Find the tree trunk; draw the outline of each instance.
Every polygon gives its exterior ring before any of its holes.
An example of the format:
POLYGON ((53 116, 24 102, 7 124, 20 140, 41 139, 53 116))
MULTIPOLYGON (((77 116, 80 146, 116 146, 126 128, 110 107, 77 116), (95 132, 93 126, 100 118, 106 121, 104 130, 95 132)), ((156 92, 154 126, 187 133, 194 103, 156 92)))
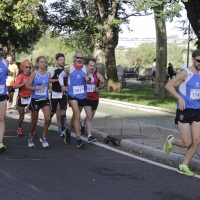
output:
POLYGON ((118 80, 116 67, 115 54, 115 48, 110 48, 106 46, 105 45, 104 52, 105 56, 106 70, 106 76, 108 80, 108 91, 111 92, 120 92, 120 84, 118 80))
POLYGON ((109 29, 108 27, 107 29, 109 22, 110 19, 109 18, 107 22, 104 22, 104 30, 103 39, 104 51, 106 70, 106 75, 108 82, 108 91, 111 92, 120 92, 121 88, 120 87, 120 83, 118 79, 117 72, 115 54, 115 49, 118 43, 118 29, 115 27, 109 29))
POLYGON ((156 16, 157 8, 155 11, 154 9, 155 19, 156 37, 156 76, 154 90, 154 97, 159 99, 163 99, 165 98, 167 93, 165 88, 166 80, 167 59, 167 36, 166 31, 165 20, 157 17, 156 16))
POLYGON ((105 78, 106 78, 105 75, 105 68, 104 64, 105 62, 103 48, 98 44, 96 44, 94 50, 94 54, 96 61, 96 68, 99 73, 105 78))
POLYGON ((107 84, 109 93, 110 92, 120 92, 120 83, 118 79, 116 66, 115 55, 115 49, 118 44, 118 33, 119 29, 118 25, 114 26, 112 25, 111 27, 112 22, 117 18, 117 15, 119 7, 119 2, 116 0, 107 1, 103 0, 98 0, 96 1, 100 16, 103 29, 102 34, 102 44, 104 51, 106 70, 106 75, 108 82, 107 84), (106 9, 108 5, 109 7, 111 3, 112 7, 112 9, 108 12, 106 9))
POLYGON ((13 41, 12 43, 12 39, 8 39, 7 42, 7 53, 11 55, 12 55, 13 61, 15 61, 15 46, 13 41))

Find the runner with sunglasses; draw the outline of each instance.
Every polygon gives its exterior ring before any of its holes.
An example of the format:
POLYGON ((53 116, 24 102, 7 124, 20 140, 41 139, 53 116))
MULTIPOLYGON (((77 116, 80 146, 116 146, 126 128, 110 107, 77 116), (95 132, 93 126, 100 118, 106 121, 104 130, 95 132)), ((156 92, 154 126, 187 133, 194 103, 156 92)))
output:
MULTIPOLYGON (((29 60, 25 60, 21 63, 21 67, 22 73, 20 73, 17 77, 17 78, 13 87, 15 89, 19 88, 18 101, 18 109, 19 115, 18 124, 17 135, 19 136, 23 136, 22 125, 24 119, 25 111, 25 107, 26 107, 30 104, 31 96, 32 91, 31 90, 27 90, 25 86, 29 78, 30 78, 32 66, 29 60)), ((36 134, 34 130, 34 135, 36 138, 36 134)))
POLYGON ((92 76, 91 77, 87 75, 88 72, 85 65, 83 65, 83 61, 84 57, 83 53, 81 51, 77 51, 75 54, 74 59, 75 63, 68 68, 66 68, 60 73, 59 78, 59 84, 60 82, 62 92, 68 91, 68 98, 70 106, 72 107, 73 114, 71 119, 70 122, 69 129, 65 131, 64 143, 68 144, 70 143, 70 137, 72 128, 74 127, 76 135, 77 143, 77 148, 83 147, 85 145, 82 141, 80 135, 80 116, 81 108, 84 107, 86 98, 87 96, 87 89, 86 82, 88 81, 93 84, 94 80, 92 76), (68 90, 64 84, 64 77, 68 77, 68 90))
POLYGON ((43 128, 42 135, 40 138, 40 143, 41 141, 43 147, 49 147, 49 144, 46 139, 46 135, 50 124, 50 116, 51 114, 49 96, 48 92, 49 86, 49 82, 50 76, 49 72, 46 71, 46 58, 42 56, 41 56, 37 58, 36 64, 37 66, 37 70, 31 73, 30 77, 27 82, 26 89, 32 90, 31 100, 29 108, 32 112, 31 113, 32 122, 30 125, 30 136, 28 140, 28 147, 34 147, 35 145, 33 140, 35 127, 37 123, 38 119, 39 110, 42 109, 44 116, 44 123, 43 128))
POLYGON ((6 151, 6 147, 3 143, 3 139, 5 130, 5 118, 7 106, 7 92, 6 79, 8 75, 12 76, 12 74, 9 70, 7 66, 8 66, 8 64, 6 60, 2 58, 3 50, 2 44, 0 43, 0 78, 0 154, 5 151, 6 151))
POLYGON ((188 165, 190 161, 196 152, 200 143, 200 49, 196 49, 192 54, 192 59, 193 65, 180 72, 176 77, 172 79, 166 84, 166 88, 174 97, 178 99, 176 116, 175 123, 179 125, 180 135, 181 133, 181 138, 175 139, 173 135, 169 135, 166 142, 164 146, 164 152, 168 155, 171 151, 174 145, 183 148, 187 148, 187 152, 183 161, 178 167, 178 172, 185 175, 189 176, 193 176, 195 174, 189 169, 188 165), (179 85, 179 91, 177 94, 175 87, 179 85))

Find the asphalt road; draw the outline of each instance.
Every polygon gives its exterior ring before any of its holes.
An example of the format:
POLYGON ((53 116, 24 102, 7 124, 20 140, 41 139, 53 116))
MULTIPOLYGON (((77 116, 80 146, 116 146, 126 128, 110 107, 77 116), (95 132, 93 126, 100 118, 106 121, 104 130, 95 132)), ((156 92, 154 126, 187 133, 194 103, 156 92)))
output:
MULTIPOLYGON (((72 137, 72 144, 66 145, 56 132, 52 131, 48 131, 48 139, 50 146, 48 149, 44 149, 38 139, 35 139, 36 148, 28 148, 27 143, 29 128, 29 124, 24 122, 23 127, 24 133, 24 137, 20 138, 16 136, 17 119, 6 118, 6 130, 4 142, 8 150, 0 155, 0 200, 30 200, 34 199, 41 200, 76 200, 80 199, 87 200, 149 200, 179 200, 200 199, 199 189, 200 187, 200 182, 198 178, 188 177, 179 174, 173 171, 169 170, 132 158, 92 144, 88 144, 82 149, 76 149, 76 140, 72 137)), ((39 136, 42 128, 37 126, 36 130, 39 136)))

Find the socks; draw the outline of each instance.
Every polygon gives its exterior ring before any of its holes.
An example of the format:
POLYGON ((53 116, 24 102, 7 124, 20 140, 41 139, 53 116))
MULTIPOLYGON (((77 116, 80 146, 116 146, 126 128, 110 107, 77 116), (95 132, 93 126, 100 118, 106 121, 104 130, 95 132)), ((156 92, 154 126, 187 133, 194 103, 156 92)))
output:
POLYGON ((81 126, 85 127, 85 124, 83 120, 81 123, 81 126))
POLYGON ((82 138, 79 136, 78 135, 77 140, 80 140, 82 138))

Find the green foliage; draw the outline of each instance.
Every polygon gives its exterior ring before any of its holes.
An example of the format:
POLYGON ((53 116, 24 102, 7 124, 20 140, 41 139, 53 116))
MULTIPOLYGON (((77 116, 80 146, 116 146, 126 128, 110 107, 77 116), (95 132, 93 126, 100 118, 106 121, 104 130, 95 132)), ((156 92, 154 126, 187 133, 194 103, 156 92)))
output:
MULTIPOLYGON (((164 20, 168 19, 171 21, 172 21, 174 17, 181 17, 180 12, 183 8, 184 7, 180 4, 181 2, 181 0, 134 0, 132 1, 136 2, 136 6, 135 10, 142 11, 142 10, 148 12, 149 8, 150 9, 156 10, 155 15, 156 18, 164 19, 164 20), (161 8, 162 6, 162 10, 161 8)), ((183 0, 186 2, 189 0, 183 0)))
POLYGON ((123 66, 134 67, 138 66, 138 64, 137 60, 140 59, 141 59, 141 66, 146 67, 148 67, 152 65, 152 62, 155 57, 155 46, 156 44, 152 42, 149 43, 145 42, 147 43, 142 43, 136 48, 131 48, 125 49, 127 50, 122 52, 120 51, 116 51, 116 62, 117 64, 121 64, 123 66))
POLYGON ((47 28, 42 20, 41 15, 45 10, 40 3, 45 2, 45 1, 32 0, 28 0, 22 1, 18 0, 8 1, 10 0, 5 0, 0 3, 0 39, 2 44, 7 47, 7 52, 14 55, 16 51, 19 53, 23 51, 27 53, 31 50, 31 46, 36 43, 46 29, 47 28))
POLYGON ((94 51, 94 38, 93 36, 88 34, 83 31, 78 31, 73 34, 69 35, 63 35, 63 37, 62 37, 65 44, 70 50, 71 51, 77 51, 79 50, 83 52, 85 57, 86 58, 93 57, 94 51))
POLYGON ((7 0, 2 0, 0 4, 0 19, 5 22, 9 23, 10 26, 21 32, 33 29, 36 23, 37 25, 38 21, 38 13, 39 3, 43 3, 47 1, 43 0, 23 0, 25 1, 17 0, 11 0, 13 1, 7 0))
MULTIPOLYGON (((137 60, 137 59, 141 59, 141 66, 144 67, 151 67, 152 65, 153 60, 156 56, 156 43, 152 42, 147 43, 146 41, 145 43, 141 43, 137 48, 117 49, 116 50, 116 61, 117 65, 121 64, 120 65, 128 67, 135 67, 138 65, 137 60)), ((173 64, 175 68, 180 68, 183 61, 185 61, 183 57, 183 51, 185 47, 184 46, 174 42, 175 43, 168 43, 167 54, 167 60, 173 64)))
MULTIPOLYGON (((66 45, 65 42, 62 37, 52 38, 50 35, 50 31, 47 31, 47 32, 39 41, 34 47, 33 56, 33 64, 35 64, 35 61, 37 57, 41 56, 45 56, 49 65, 54 65, 55 63, 55 55, 58 53, 63 53, 65 56, 66 64, 70 64, 73 62, 73 58, 74 52, 69 49, 66 45)), ((26 59, 32 60, 31 59, 31 55, 22 53, 23 54, 17 54, 17 61, 21 62, 22 61, 26 59)))

